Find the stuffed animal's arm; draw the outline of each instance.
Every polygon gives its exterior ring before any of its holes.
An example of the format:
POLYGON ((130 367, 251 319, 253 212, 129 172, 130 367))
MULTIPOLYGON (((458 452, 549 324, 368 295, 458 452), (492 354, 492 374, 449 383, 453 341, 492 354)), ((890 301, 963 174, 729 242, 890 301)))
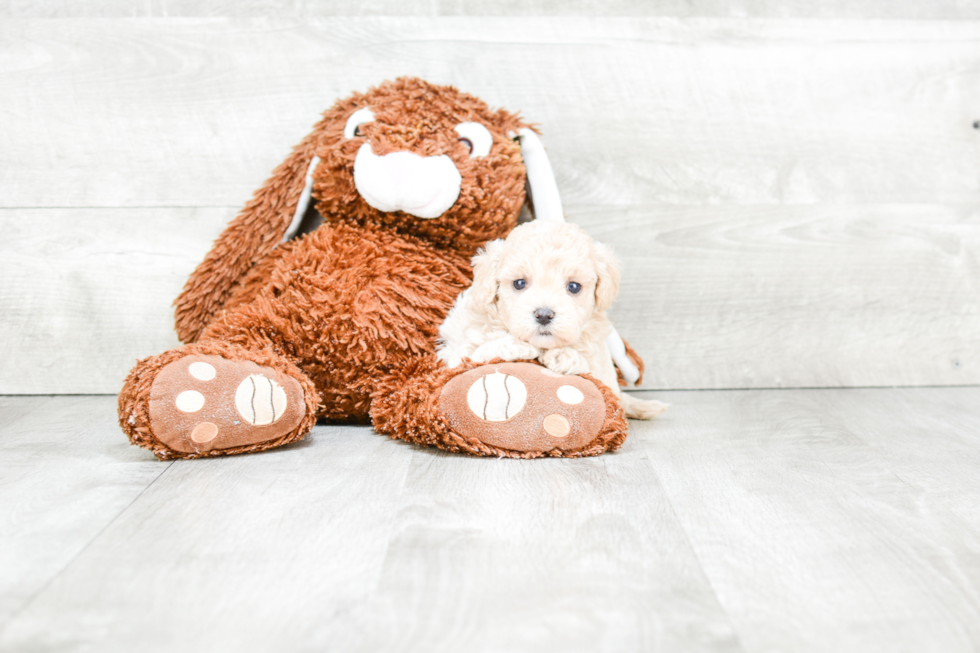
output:
POLYGON ((271 176, 218 238, 203 261, 192 274, 174 303, 177 335, 183 343, 193 342, 221 309, 238 281, 259 261, 276 247, 290 228, 303 192, 320 125, 299 144, 288 158, 276 168, 271 176))

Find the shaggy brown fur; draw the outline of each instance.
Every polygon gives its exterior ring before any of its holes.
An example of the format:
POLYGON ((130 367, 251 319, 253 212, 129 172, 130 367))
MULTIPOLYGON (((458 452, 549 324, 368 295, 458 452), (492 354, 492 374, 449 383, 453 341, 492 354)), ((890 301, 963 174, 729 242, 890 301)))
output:
POLYGON ((606 417, 599 434, 588 445, 570 450, 555 449, 548 451, 519 452, 499 448, 454 432, 449 426, 439 406, 440 391, 452 378, 477 367, 504 362, 498 359, 487 363, 468 362, 457 368, 447 369, 431 359, 422 359, 413 366, 403 388, 391 393, 377 395, 372 406, 373 424, 376 430, 391 437, 445 449, 450 451, 477 455, 518 458, 561 457, 577 457, 592 456, 619 448, 628 435, 628 428, 625 416, 612 390, 588 374, 580 375, 597 386, 606 402, 606 417))
POLYGON ((172 458, 192 458, 253 452, 280 446, 303 438, 310 430, 316 421, 317 401, 318 396, 314 385, 297 367, 268 350, 246 351, 235 345, 216 341, 182 346, 156 356, 141 360, 128 376, 118 398, 118 412, 120 425, 132 443, 152 450, 161 461, 172 458), (303 420, 297 428, 276 440, 259 444, 194 454, 190 454, 174 451, 161 442, 153 435, 150 425, 148 401, 152 384, 158 372, 168 364, 180 358, 192 354, 215 354, 230 360, 246 359, 297 379, 302 384, 307 411, 303 420))
POLYGON ((515 225, 524 200, 525 172, 519 146, 508 133, 525 126, 513 113, 489 110, 482 101, 453 89, 404 78, 337 102, 221 235, 175 302, 177 333, 187 345, 138 362, 119 395, 119 422, 133 443, 152 449, 159 458, 209 456, 267 449, 303 438, 317 417, 336 422, 373 422, 380 432, 421 444, 482 455, 525 457, 594 455, 617 447, 626 436, 626 425, 614 395, 599 383, 607 406, 606 422, 595 441, 577 451, 525 453, 494 448, 450 431, 438 410, 439 390, 458 370, 447 371, 436 365, 433 355, 437 330, 458 294, 471 282, 470 258, 486 241, 506 235, 515 225), (155 438, 146 405, 156 372, 169 363, 191 353, 219 355, 229 360, 249 360, 297 379, 304 390, 307 414, 298 428, 274 441, 192 455, 174 451, 155 438), (450 156, 462 176, 459 199, 439 218, 424 220, 402 212, 383 213, 367 205, 353 183, 354 158, 366 138, 377 155, 398 151, 450 156), (278 246, 293 216, 312 156, 322 159, 314 172, 313 198, 324 222, 315 232, 278 246), (473 159, 452 128, 463 121, 479 121, 492 132, 493 146, 488 156, 473 159), (360 127, 362 136, 346 139, 342 131, 351 112, 369 105, 377 119, 360 127))

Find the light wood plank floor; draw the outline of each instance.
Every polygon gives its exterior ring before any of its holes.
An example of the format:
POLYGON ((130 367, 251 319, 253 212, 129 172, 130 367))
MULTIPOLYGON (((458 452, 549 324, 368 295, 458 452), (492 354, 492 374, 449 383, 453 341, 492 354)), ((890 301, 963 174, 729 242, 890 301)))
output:
POLYGON ((975 651, 980 642, 980 387, 950 388, 670 392, 655 395, 673 407, 656 423, 633 423, 631 437, 617 454, 582 460, 514 461, 453 456, 384 439, 361 427, 318 427, 310 440, 264 454, 199 461, 157 462, 149 453, 129 446, 115 424, 115 397, 0 397, 0 651, 616 651, 975 651))

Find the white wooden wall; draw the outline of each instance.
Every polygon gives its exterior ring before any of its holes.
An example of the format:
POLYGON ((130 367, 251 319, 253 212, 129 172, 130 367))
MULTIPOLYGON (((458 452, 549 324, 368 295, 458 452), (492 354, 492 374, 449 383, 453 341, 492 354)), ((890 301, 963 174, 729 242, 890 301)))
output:
POLYGON ((146 0, 0 0, 0 17, 54 18, 73 17, 101 17, 274 16, 450 16, 454 15, 493 16, 655 16, 684 17, 707 16, 740 18, 751 17, 774 18, 800 17, 839 18, 957 19, 980 18, 980 5, 974 0, 359 0, 146 0))
POLYGON ((173 347, 171 302, 224 225, 334 99, 402 74, 454 85, 541 124, 569 217, 618 250, 626 273, 614 320, 648 362, 648 389, 980 384, 980 128, 980 8, 969 2, 667 2, 397 3, 215 2, 5 1, 0 9, 0 393, 115 393, 135 359, 173 347), (548 17, 475 16, 501 7, 548 17), (347 13, 399 13, 403 16, 335 16, 347 13))

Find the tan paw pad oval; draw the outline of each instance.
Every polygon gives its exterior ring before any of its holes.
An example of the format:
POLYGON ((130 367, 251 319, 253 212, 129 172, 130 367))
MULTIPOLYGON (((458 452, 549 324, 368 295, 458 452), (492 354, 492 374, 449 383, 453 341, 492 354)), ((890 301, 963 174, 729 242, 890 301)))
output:
POLYGON ((194 442, 203 443, 212 441, 218 434, 219 429, 216 424, 209 422, 202 422, 195 427, 191 433, 191 438, 194 442))
POLYGON ((543 423, 543 427, 546 432, 553 437, 562 438, 568 435, 570 431, 570 425, 567 419, 561 415, 553 414, 544 418, 543 423))

